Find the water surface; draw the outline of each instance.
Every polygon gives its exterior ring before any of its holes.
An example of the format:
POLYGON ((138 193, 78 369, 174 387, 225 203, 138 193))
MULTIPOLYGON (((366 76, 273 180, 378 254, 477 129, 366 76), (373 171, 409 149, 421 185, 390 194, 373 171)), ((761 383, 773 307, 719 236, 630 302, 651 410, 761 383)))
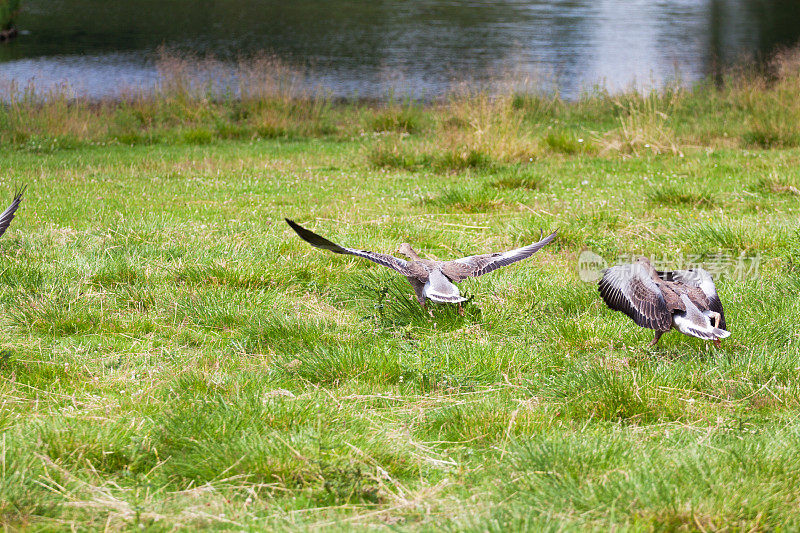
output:
POLYGON ((380 0, 217 0, 24 0, 24 11, 17 24, 24 34, 10 44, 0 46, 0 78, 43 88, 65 82, 89 96, 114 95, 123 87, 150 87, 158 81, 155 60, 160 45, 230 59, 264 49, 308 69, 312 83, 321 84, 338 96, 385 96, 392 86, 414 95, 434 97, 448 90, 454 80, 486 81, 510 73, 535 76, 570 98, 599 82, 612 90, 637 85, 661 84, 678 73, 688 83, 709 75, 744 54, 767 55, 777 46, 795 44, 800 36, 800 2, 793 0, 774 1, 714 0, 575 0, 467 2, 439 0, 390 1, 380 0))

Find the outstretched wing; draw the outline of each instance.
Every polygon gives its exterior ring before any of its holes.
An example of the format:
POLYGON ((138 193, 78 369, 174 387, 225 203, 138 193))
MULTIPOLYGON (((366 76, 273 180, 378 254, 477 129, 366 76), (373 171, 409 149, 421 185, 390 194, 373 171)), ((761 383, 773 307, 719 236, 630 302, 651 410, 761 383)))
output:
POLYGON ((672 316, 661 291, 643 266, 635 263, 611 267, 605 270, 599 284, 599 291, 604 301, 610 308, 624 313, 634 320, 636 324, 642 327, 663 331, 669 330, 671 326, 672 316))
POLYGON ((408 262, 390 255, 349 248, 340 246, 301 226, 286 217, 285 221, 301 238, 312 246, 339 254, 344 254, 357 256, 397 271, 404 275, 409 275, 408 262))
POLYGON ((719 313, 721 317, 719 327, 722 329, 727 329, 724 311, 712 277, 708 272, 701 268, 689 269, 691 270, 661 271, 657 272, 660 278, 666 281, 673 282, 700 289, 707 298, 709 310, 719 313))
POLYGON ((6 231, 12 221, 19 206, 23 198, 23 194, 26 190, 26 186, 23 187, 17 191, 11 204, 0 215, 0 237, 6 231))
POLYGON ((460 281, 468 277, 477 277, 497 269, 527 258, 552 241, 557 236, 557 230, 534 244, 504 252, 471 256, 443 263, 441 269, 444 274, 453 281, 460 281))

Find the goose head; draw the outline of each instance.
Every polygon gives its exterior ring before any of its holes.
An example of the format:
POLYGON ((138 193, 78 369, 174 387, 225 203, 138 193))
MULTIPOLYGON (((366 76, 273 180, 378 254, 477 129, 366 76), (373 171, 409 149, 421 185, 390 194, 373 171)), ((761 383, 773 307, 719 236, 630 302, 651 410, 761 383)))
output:
POLYGON ((418 260, 419 257, 410 244, 406 243, 401 243, 398 248, 398 252, 412 260, 418 260))

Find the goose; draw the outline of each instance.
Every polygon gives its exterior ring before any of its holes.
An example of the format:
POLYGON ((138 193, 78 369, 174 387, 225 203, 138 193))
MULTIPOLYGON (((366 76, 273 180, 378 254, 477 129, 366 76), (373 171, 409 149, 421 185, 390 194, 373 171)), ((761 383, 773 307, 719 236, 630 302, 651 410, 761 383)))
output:
POLYGON ((401 243, 397 251, 406 256, 408 261, 390 255, 343 247, 334 243, 286 218, 286 222, 301 238, 312 246, 335 253, 353 255, 392 269, 405 276, 413 288, 420 305, 432 315, 431 311, 426 306, 426 299, 439 303, 457 303, 459 314, 463 314, 462 302, 466 301, 454 283, 470 277, 477 277, 502 267, 527 258, 552 241, 557 236, 557 230, 539 241, 530 245, 505 252, 475 255, 451 261, 435 261, 420 258, 416 251, 407 243, 401 243))
POLYGON ((720 339, 728 337, 723 307, 710 274, 701 268, 658 272, 646 257, 640 257, 635 263, 620 265, 605 269, 598 283, 600 293, 608 308, 627 314, 638 326, 655 330, 655 336, 649 345, 655 346, 663 334, 673 328, 687 335, 712 341, 718 348, 721 344, 720 339))
POLYGON ((0 237, 4 234, 13 219, 18 208, 23 198, 23 194, 26 189, 26 185, 17 190, 11 204, 0 214, 0 237))

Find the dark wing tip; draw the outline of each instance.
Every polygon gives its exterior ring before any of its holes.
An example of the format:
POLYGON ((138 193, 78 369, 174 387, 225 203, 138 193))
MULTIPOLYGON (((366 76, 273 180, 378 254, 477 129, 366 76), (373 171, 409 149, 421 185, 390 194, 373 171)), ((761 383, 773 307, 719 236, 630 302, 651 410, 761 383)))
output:
POLYGON ((0 215, 0 236, 4 234, 14 218, 17 210, 23 198, 22 199, 23 194, 27 187, 26 185, 17 188, 14 198, 11 203, 0 215))
POLYGON ((285 218, 286 223, 302 238, 307 241, 310 239, 315 241, 314 237, 318 237, 316 234, 305 228, 299 224, 290 219, 285 218))
POLYGON ((24 184, 20 186, 17 186, 15 193, 14 200, 18 202, 22 200, 23 196, 27 189, 27 184, 24 184))
POLYGON ((334 253, 345 254, 349 254, 351 252, 335 243, 303 227, 297 223, 287 218, 284 219, 287 223, 298 235, 302 239, 312 246, 330 251, 334 253))
POLYGON ((310 236, 309 234, 314 235, 314 234, 297 223, 290 219, 285 218, 286 223, 302 238, 307 241, 310 236))

